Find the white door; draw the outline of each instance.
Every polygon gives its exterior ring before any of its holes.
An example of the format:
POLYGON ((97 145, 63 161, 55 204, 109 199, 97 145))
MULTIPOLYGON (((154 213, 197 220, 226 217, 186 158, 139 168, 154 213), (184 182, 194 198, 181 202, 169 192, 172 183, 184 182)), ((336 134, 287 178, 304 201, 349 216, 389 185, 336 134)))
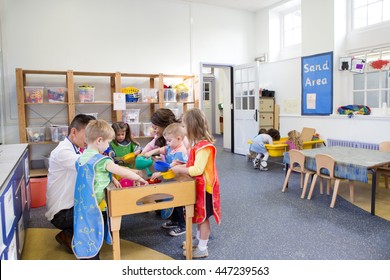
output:
POLYGON ((259 100, 259 85, 258 68, 255 63, 240 65, 233 67, 234 71, 233 79, 234 81, 234 124, 234 153, 245 155, 248 153, 249 147, 248 140, 250 140, 257 135, 259 128, 258 108, 259 100))

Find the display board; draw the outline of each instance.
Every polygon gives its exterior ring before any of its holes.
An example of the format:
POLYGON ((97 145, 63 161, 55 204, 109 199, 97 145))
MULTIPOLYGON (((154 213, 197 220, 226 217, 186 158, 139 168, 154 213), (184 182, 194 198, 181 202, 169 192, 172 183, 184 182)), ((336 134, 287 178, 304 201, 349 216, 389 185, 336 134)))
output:
POLYGON ((331 52, 302 57, 301 60, 302 104, 302 115, 328 115, 332 114, 333 106, 333 52, 331 52))

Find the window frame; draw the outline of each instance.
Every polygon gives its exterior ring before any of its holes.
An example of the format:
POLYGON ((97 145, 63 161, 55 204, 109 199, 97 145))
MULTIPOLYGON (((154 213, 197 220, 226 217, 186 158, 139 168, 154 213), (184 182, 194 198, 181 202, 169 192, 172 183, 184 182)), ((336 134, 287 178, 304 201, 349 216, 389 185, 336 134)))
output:
POLYGON ((353 73, 351 76, 351 100, 355 105, 355 95, 362 92, 363 96, 364 104, 358 104, 361 105, 365 105, 370 106, 370 108, 378 109, 383 107, 383 104, 386 103, 386 107, 389 108, 390 98, 390 67, 388 66, 383 69, 376 69, 372 68, 369 64, 371 61, 375 61, 379 59, 383 59, 383 53, 387 54, 386 60, 389 60, 388 55, 390 51, 390 46, 381 49, 369 50, 364 51, 354 54, 354 58, 364 59, 366 63, 364 71, 361 73, 353 73), (355 78, 362 75, 363 75, 363 87, 361 88, 355 89, 355 78), (376 81, 374 81, 377 85, 377 87, 368 86, 373 80, 369 79, 370 74, 371 75, 375 73, 378 73, 378 77, 376 81), (373 96, 369 100, 371 94, 378 91, 377 98, 373 96), (378 100, 375 106, 372 105, 372 101, 378 100), (375 59, 370 59, 367 57, 375 57, 375 59), (386 75, 381 74, 386 72, 386 75))
POLYGON ((374 0, 372 1, 376 1, 372 3, 368 3, 368 0, 367 1, 367 3, 357 8, 358 9, 362 7, 366 7, 366 21, 365 25, 356 28, 355 25, 355 1, 357 0, 350 0, 349 3, 350 21, 350 30, 353 32, 368 30, 379 27, 390 25, 390 18, 386 20, 383 20, 385 9, 383 9, 383 7, 384 1, 390 1, 390 0, 374 0), (381 20, 379 22, 371 23, 373 24, 368 24, 368 17, 367 12, 368 14, 368 7, 379 2, 381 2, 382 6, 381 13, 380 18, 381 16, 381 20))

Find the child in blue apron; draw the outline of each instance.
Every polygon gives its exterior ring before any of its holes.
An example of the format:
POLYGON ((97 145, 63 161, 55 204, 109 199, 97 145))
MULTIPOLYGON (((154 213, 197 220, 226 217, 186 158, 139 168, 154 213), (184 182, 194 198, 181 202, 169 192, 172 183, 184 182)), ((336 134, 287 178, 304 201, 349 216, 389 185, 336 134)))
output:
MULTIPOLYGON (((163 136, 165 139, 167 145, 163 147, 154 149, 150 151, 145 153, 145 157, 150 157, 153 155, 159 155, 172 167, 178 164, 186 164, 188 160, 188 153, 187 148, 184 143, 185 135, 185 131, 181 123, 172 123, 165 128, 163 132, 163 136)), ((176 207, 174 208, 163 209, 161 212, 161 217, 165 219, 170 218, 170 221, 163 223, 162 227, 170 230, 168 235, 174 236, 178 236, 186 233, 186 226, 183 207, 176 207)), ((151 178, 152 180, 156 179, 161 176, 161 172, 154 172, 151 178)))
POLYGON ((74 234, 72 242, 72 249, 77 258, 82 259, 99 259, 99 253, 104 239, 108 244, 112 243, 107 217, 105 213, 107 208, 104 198, 104 192, 107 186, 112 182, 114 186, 120 188, 121 186, 117 179, 112 177, 112 173, 117 175, 134 181, 136 185, 145 184, 149 184, 141 176, 136 173, 139 171, 116 165, 111 158, 102 154, 108 147, 111 140, 115 137, 115 133, 111 126, 103 120, 95 120, 89 122, 85 130, 87 148, 76 162, 77 176, 75 187, 74 200, 74 234))

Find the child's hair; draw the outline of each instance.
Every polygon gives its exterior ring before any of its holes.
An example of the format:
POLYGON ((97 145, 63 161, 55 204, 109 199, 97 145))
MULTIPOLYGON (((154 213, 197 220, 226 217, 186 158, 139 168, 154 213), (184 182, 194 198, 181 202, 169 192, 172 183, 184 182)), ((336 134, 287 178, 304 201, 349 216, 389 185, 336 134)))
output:
POLYGON ((214 137, 211 134, 209 130, 207 120, 204 113, 200 109, 196 108, 192 108, 184 113, 182 120, 186 127, 187 133, 187 137, 189 141, 190 146, 194 145, 196 141, 201 140, 206 140, 210 142, 210 143, 214 143, 215 141, 214 137))
MULTIPOLYGON (((133 137, 131 133, 130 125, 126 123, 122 122, 116 122, 112 124, 112 127, 115 133, 115 135, 117 135, 119 131, 124 131, 125 133, 125 137, 124 141, 128 142, 129 143, 134 143, 139 146, 140 145, 133 137)), ((116 139, 116 137, 113 140, 113 142, 117 145, 119 144, 116 139)))
POLYGON ((267 132, 267 130, 263 128, 261 128, 258 133, 259 134, 266 134, 267 132))
POLYGON ((91 115, 79 114, 75 116, 71 122, 71 123, 68 130, 68 134, 70 134, 72 128, 74 128, 78 131, 79 131, 85 128, 91 120, 93 120, 97 119, 93 116, 91 115))
POLYGON ((301 150, 303 149, 303 142, 298 131, 294 130, 293 130, 289 132, 288 133, 288 140, 289 140, 293 143, 296 148, 296 149, 301 150))
POLYGON ((277 130, 273 128, 272 128, 268 130, 267 133, 267 134, 271 136, 274 141, 276 141, 280 140, 280 132, 277 130))
POLYGON ((163 136, 165 137, 168 135, 172 135, 176 137, 179 136, 183 139, 185 137, 185 133, 186 134, 182 123, 173 123, 169 125, 164 129, 163 136))
MULTIPOLYGON (((166 127, 172 123, 176 123, 179 122, 175 115, 170 109, 166 108, 160 108, 154 112, 151 118, 151 122, 155 125, 165 129, 166 127)), ((166 141, 164 137, 162 136, 155 140, 155 145, 159 147, 162 147, 166 145, 166 141)))
POLYGON ((100 137, 102 137, 104 141, 105 140, 111 140, 115 138, 115 133, 113 129, 106 121, 102 120, 93 120, 88 123, 88 124, 85 130, 86 140, 87 143, 91 143, 98 139, 100 137))

